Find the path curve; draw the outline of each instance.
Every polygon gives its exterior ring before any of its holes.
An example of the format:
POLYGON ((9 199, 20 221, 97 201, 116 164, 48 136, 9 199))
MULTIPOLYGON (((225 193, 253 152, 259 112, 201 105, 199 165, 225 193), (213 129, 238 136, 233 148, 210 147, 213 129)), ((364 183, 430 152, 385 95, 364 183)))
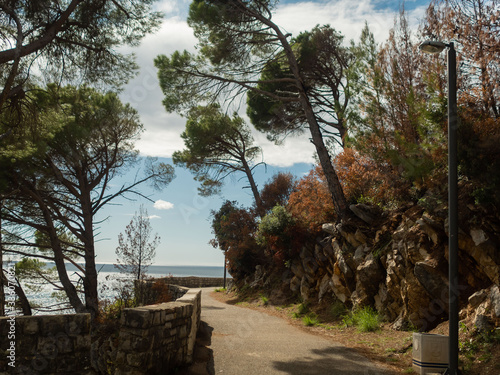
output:
POLYGON ((202 305, 201 320, 207 324, 212 330, 210 348, 213 352, 213 357, 208 370, 214 375, 259 375, 263 374, 316 375, 381 375, 386 373, 371 362, 354 351, 330 340, 304 331, 279 318, 262 312, 223 303, 214 299, 210 295, 214 288, 202 288, 202 305))

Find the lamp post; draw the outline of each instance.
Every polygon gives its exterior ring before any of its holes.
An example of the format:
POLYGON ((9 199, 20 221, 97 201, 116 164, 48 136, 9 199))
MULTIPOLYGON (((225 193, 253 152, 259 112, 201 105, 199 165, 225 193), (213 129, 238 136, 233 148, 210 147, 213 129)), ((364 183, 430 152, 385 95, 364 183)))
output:
POLYGON ((459 344, 458 340, 459 310, 458 302, 459 297, 458 284, 458 184, 457 161, 457 90, 456 83, 457 79, 456 64, 456 53, 453 42, 447 44, 439 41, 425 41, 419 47, 421 51, 432 54, 438 54, 446 48, 448 49, 447 55, 448 57, 447 65, 448 69, 448 187, 448 203, 449 245, 449 367, 445 374, 450 375, 458 375, 458 350, 459 344))

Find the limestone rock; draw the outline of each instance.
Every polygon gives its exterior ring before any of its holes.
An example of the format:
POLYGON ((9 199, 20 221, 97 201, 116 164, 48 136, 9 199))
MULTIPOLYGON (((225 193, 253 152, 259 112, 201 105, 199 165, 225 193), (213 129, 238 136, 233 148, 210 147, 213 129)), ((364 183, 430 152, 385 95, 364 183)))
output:
POLYGON ((305 272, 301 262, 296 260, 292 262, 291 266, 291 270, 294 275, 301 279, 304 275, 305 272))
POLYGON ((442 273, 430 264, 426 262, 416 262, 414 269, 414 274, 420 284, 421 284, 432 300, 439 300, 445 302, 446 307, 446 311, 448 311, 448 296, 447 292, 448 288, 448 283, 447 276, 442 274, 442 273))
POLYGON ((336 227, 334 223, 324 223, 326 224, 322 224, 322 230, 327 233, 332 235, 336 235, 337 233, 336 227))
POLYGON ((380 215, 380 210, 376 207, 363 204, 357 204, 355 205, 350 205, 350 209, 354 214, 365 222, 370 225, 373 224, 380 215))
POLYGON ((348 263, 347 256, 344 256, 343 252, 337 240, 333 240, 332 245, 337 262, 336 263, 344 275, 348 278, 353 277, 353 271, 349 265, 348 263))
POLYGON ((300 294, 304 301, 309 301, 311 297, 311 289, 309 284, 306 277, 302 278, 300 286, 300 294))
POLYGON ((438 230, 439 226, 435 221, 426 216, 423 216, 423 217, 417 220, 416 223, 418 226, 420 230, 426 234, 433 243, 436 246, 439 242, 439 234, 438 230))
POLYGON ((470 235, 475 245, 478 246, 485 242, 489 239, 488 235, 481 229, 471 229, 470 231, 470 235))
POLYGON ((329 275, 324 275, 320 283, 319 287, 319 291, 318 298, 319 302, 321 302, 325 294, 327 294, 331 289, 331 281, 329 275))
POLYGON ((500 290, 498 285, 494 285, 491 290, 490 293, 489 298, 490 296, 492 308, 494 313, 497 318, 500 318, 500 290))
POLYGON ((477 308, 486 298, 488 296, 488 292, 485 288, 471 295, 468 299, 469 306, 473 309, 477 308))
POLYGON ((313 257, 313 251, 307 246, 303 246, 300 252, 300 258, 303 259, 310 257, 313 257))
MULTIPOLYGON (((331 286, 332 290, 337 298, 342 302, 345 303, 350 296, 351 294, 349 290, 346 286, 342 281, 337 272, 332 275, 331 280, 332 282, 331 286)), ((335 269, 338 270, 338 268, 335 269)))
POLYGON ((293 276, 290 282, 290 288, 293 293, 295 293, 299 291, 300 290, 301 282, 301 278, 297 276, 293 276))
POLYGON ((475 319, 474 317, 473 325, 475 329, 478 333, 483 333, 490 332, 492 328, 492 325, 490 321, 487 316, 480 314, 476 314, 475 319))
POLYGON ((328 260, 328 259, 324 254, 322 245, 316 244, 314 254, 314 256, 319 265, 325 265, 328 260))
POLYGON ((365 260, 365 256, 369 251, 370 250, 368 246, 365 244, 364 244, 357 247, 354 253, 353 259, 356 264, 356 266, 358 266, 365 260))
POLYGON ((373 304, 375 296, 378 290, 379 284, 384 278, 384 274, 377 260, 369 259, 357 267, 356 274, 356 289, 357 299, 356 304, 363 306, 373 304))
POLYGON ((312 257, 308 257, 303 260, 303 267, 306 274, 309 275, 313 276, 318 269, 318 264, 314 258, 312 257))

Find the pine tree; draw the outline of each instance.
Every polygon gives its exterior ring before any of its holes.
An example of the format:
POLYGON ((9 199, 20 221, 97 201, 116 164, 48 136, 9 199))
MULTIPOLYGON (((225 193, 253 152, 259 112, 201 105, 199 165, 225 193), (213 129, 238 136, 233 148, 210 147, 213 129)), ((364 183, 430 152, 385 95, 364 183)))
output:
POLYGON ((147 267, 151 265, 156 253, 156 249, 160 241, 158 234, 155 234, 154 239, 150 241, 152 229, 147 211, 142 204, 138 213, 136 212, 132 220, 127 226, 125 230, 125 235, 121 232, 118 238, 119 244, 115 252, 117 256, 117 263, 114 265, 122 272, 130 275, 137 280, 143 280, 147 271, 147 267))

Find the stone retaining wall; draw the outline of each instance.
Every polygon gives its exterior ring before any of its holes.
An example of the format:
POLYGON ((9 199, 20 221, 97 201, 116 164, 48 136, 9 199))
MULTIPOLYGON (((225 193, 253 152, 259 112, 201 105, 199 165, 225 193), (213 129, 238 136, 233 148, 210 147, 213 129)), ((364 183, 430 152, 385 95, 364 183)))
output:
POLYGON ((90 328, 90 314, 72 314, 67 315, 21 316, 13 318, 5 317, 0 317, 0 347, 2 354, 0 358, 0 375, 7 374, 73 374, 77 375, 92 374, 90 352, 91 343, 90 328))
POLYGON ((178 301, 127 309, 123 310, 117 335, 112 336, 98 347, 95 356, 99 358, 95 365, 100 372, 118 375, 167 374, 177 367, 187 365, 192 362, 194 345, 200 321, 201 309, 201 290, 188 290, 178 301))
MULTIPOLYGON (((224 278, 200 277, 191 276, 189 277, 168 277, 156 279, 154 280, 159 280, 163 281, 167 284, 172 285, 172 284, 189 288, 216 287, 223 287, 224 283, 224 278)), ((227 278, 228 283, 232 278, 227 278)))
POLYGON ((0 375, 15 374, 60 374, 89 375, 99 373, 119 375, 168 374, 178 367, 190 364, 193 359, 193 351, 201 313, 201 291, 171 286, 172 294, 180 297, 175 302, 125 309, 111 336, 106 339, 101 338, 91 343, 90 324, 90 314, 49 315, 11 318, 5 317, 0 318, 0 375), (16 358, 10 359, 11 351, 16 358), (16 366, 9 366, 9 362, 16 366))

